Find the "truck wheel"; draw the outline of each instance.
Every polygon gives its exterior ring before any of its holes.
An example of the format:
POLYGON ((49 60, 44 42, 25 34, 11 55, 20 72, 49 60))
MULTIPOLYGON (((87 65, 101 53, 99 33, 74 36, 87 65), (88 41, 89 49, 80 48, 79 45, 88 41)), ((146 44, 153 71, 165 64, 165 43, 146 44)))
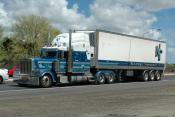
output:
POLYGON ((154 81, 155 80, 155 76, 154 72, 150 72, 149 75, 149 79, 150 81, 154 81))
POLYGON ((50 76, 48 75, 44 75, 44 76, 40 78, 40 86, 44 88, 46 88, 51 87, 52 83, 52 80, 50 76))
POLYGON ((1 75, 0 77, 0 84, 4 83, 3 82, 3 79, 1 75))
POLYGON ((147 72, 143 72, 142 77, 141 79, 143 79, 141 80, 145 82, 148 81, 149 77, 149 73, 147 72))
POLYGON ((156 72, 155 77, 156 82, 157 81, 161 80, 161 76, 160 72, 156 72))
POLYGON ((96 84, 104 84, 105 82, 105 75, 103 73, 99 73, 96 77, 96 82, 95 80, 96 84))
POLYGON ((110 73, 107 77, 106 81, 109 85, 110 84, 114 83, 115 77, 116 76, 112 73, 110 73))

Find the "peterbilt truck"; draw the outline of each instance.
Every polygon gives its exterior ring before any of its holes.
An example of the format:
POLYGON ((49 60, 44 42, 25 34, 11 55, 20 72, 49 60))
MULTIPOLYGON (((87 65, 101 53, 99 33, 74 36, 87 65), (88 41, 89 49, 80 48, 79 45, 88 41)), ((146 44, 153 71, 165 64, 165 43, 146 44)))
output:
POLYGON ((163 41, 134 36, 112 32, 102 30, 86 31, 70 30, 69 33, 60 34, 53 39, 51 46, 46 46, 41 49, 41 56, 38 58, 23 59, 19 61, 19 64, 14 75, 14 82, 20 85, 33 85, 43 87, 50 87, 54 84, 70 83, 81 82, 93 82, 97 84, 102 84, 107 83, 109 84, 126 80, 128 77, 136 79, 143 81, 157 81, 161 80, 165 67, 166 57, 166 43, 163 41))

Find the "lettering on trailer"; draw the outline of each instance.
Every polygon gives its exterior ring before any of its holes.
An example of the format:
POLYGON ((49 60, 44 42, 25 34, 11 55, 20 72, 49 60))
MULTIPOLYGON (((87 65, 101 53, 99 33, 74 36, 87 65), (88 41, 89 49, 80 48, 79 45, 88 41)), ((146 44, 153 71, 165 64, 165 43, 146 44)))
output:
POLYGON ((158 59, 159 62, 161 59, 161 55, 163 52, 161 48, 161 44, 159 44, 159 45, 155 47, 155 57, 159 58, 158 59))

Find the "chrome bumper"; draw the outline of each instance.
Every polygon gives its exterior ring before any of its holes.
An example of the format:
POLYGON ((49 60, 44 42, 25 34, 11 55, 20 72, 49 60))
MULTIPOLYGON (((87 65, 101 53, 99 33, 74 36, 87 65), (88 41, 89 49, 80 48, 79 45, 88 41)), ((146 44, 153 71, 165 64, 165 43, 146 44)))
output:
POLYGON ((39 76, 34 76, 27 74, 22 74, 18 75, 15 75, 13 78, 13 82, 17 83, 18 84, 30 85, 35 86, 39 86, 39 76))

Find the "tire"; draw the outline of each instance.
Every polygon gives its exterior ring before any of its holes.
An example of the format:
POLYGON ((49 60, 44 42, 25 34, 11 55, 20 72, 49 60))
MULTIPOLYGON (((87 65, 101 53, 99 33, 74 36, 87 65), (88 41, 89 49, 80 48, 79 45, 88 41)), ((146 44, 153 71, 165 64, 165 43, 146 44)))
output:
POLYGON ((145 82, 148 81, 149 77, 149 73, 145 71, 146 72, 143 72, 141 79, 144 83, 145 82))
POLYGON ((4 77, 0 76, 0 84, 4 83, 3 82, 3 78, 4 77))
POLYGON ((40 86, 43 88, 48 88, 52 86, 52 80, 50 76, 48 75, 44 75, 44 76, 40 78, 40 86))
POLYGON ((106 83, 110 84, 114 83, 115 79, 115 75, 113 73, 109 73, 111 74, 107 75, 106 79, 106 83))
POLYGON ((155 76, 154 72, 150 72, 149 75, 149 79, 150 81, 154 81, 155 80, 155 76))
POLYGON ((161 75, 160 72, 156 72, 155 76, 155 80, 158 81, 162 80, 161 79, 161 75))
POLYGON ((104 84, 105 82, 105 75, 103 73, 99 73, 98 75, 97 73, 96 79, 95 83, 96 81, 96 84, 104 84))

